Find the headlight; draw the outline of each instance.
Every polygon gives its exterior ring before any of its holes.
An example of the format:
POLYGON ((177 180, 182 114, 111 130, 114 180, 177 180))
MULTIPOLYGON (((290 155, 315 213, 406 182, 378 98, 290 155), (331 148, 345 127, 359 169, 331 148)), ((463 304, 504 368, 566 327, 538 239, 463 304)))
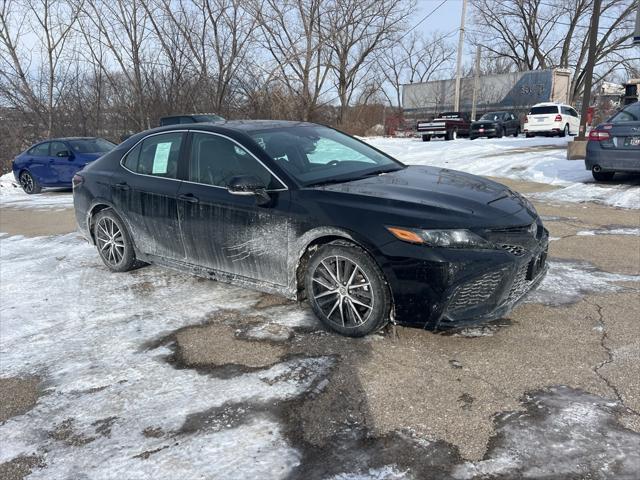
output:
POLYGON ((386 227, 395 237, 403 241, 419 244, 423 244, 434 247, 463 248, 494 248, 494 245, 476 234, 466 229, 444 230, 433 230, 413 229, 397 227, 386 227))

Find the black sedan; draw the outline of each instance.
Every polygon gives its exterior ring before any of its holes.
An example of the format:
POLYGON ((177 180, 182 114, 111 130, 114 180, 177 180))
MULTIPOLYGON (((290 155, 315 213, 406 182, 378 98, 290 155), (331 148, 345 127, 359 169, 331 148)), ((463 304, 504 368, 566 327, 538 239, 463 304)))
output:
POLYGON ((74 205, 79 228, 96 247, 107 268, 117 272, 131 270, 142 262, 159 264, 297 299, 308 299, 314 312, 326 326, 345 335, 361 336, 381 328, 390 321, 434 329, 497 318, 507 313, 545 275, 548 234, 532 205, 523 197, 498 183, 468 174, 444 169, 405 165, 365 143, 330 128, 308 123, 273 121, 229 121, 225 123, 164 127, 135 135, 74 177, 74 205))
POLYGON ((516 137, 520 134, 521 128, 519 120, 510 112, 499 111, 486 113, 478 120, 472 122, 470 130, 470 140, 480 137, 499 138, 509 135, 516 137))
POLYGON ((593 176, 596 181, 611 181, 616 172, 640 173, 640 101, 627 106, 615 114, 604 123, 599 125, 590 132, 586 150, 585 165, 587 170, 591 170, 593 176))

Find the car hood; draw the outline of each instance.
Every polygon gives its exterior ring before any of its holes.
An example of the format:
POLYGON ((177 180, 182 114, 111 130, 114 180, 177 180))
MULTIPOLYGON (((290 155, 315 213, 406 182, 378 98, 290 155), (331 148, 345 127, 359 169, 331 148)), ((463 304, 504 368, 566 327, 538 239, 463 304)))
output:
MULTIPOLYGON (((315 189, 350 196, 358 203, 362 202, 362 197, 368 197, 366 204, 373 209, 380 208, 386 212, 393 212, 413 218, 435 220, 440 224, 473 226, 518 225, 529 223, 537 216, 531 205, 518 194, 501 184, 481 177, 458 171, 425 166, 410 166, 401 170, 363 179, 338 184, 315 187, 315 189)), ((354 204, 343 198, 342 202, 354 204)))
POLYGON ((477 120, 472 122, 471 121, 471 125, 490 124, 496 124, 500 122, 496 120, 477 120))

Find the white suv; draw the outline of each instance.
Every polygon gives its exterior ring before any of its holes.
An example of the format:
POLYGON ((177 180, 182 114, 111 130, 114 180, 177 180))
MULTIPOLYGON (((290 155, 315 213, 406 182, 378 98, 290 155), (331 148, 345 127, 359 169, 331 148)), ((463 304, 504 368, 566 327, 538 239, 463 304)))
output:
POLYGON ((580 119, 579 115, 574 108, 568 105, 555 103, 540 103, 533 106, 530 110, 524 121, 524 131, 527 137, 532 137, 536 135, 558 135, 563 137, 569 135, 574 135, 578 134, 580 119))

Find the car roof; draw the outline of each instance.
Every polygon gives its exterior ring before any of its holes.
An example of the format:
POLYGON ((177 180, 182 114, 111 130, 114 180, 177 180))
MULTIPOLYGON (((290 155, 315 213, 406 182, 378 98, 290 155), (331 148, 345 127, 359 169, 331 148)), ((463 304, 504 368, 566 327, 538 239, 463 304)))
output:
POLYGON ((164 126, 152 129, 145 132, 146 133, 180 129, 181 130, 198 130, 218 132, 226 131, 245 132, 249 132, 274 129, 289 128, 299 126, 321 126, 321 125, 308 122, 277 120, 227 120, 223 122, 204 122, 189 124, 177 124, 164 126))
POLYGON ((562 103, 552 102, 544 102, 533 105, 531 108, 537 107, 548 106, 570 106, 570 105, 562 103))
POLYGON ((60 141, 81 140, 91 140, 96 139, 101 137, 57 137, 59 138, 54 138, 43 140, 37 143, 49 142, 54 141, 60 141))

